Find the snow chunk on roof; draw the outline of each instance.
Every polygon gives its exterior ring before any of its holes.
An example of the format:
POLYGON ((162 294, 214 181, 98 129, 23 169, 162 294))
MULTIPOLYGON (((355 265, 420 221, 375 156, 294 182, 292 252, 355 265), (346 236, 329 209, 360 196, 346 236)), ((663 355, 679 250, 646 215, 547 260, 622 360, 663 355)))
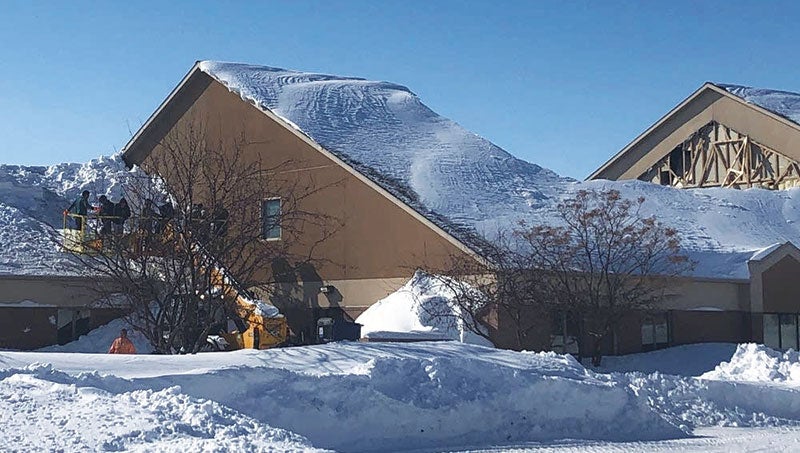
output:
POLYGON ((800 94, 786 91, 756 88, 745 86, 729 84, 715 84, 732 94, 743 99, 748 102, 756 105, 790 120, 796 123, 800 124, 800 94))

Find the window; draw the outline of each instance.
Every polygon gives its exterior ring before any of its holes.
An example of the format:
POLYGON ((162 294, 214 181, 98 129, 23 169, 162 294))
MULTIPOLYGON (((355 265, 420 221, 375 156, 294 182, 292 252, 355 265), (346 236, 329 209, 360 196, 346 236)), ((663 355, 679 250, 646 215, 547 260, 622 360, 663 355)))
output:
POLYGON ((572 313, 563 311, 553 312, 550 341, 551 339, 551 350, 560 353, 577 355, 579 351, 578 345, 579 325, 576 318, 572 313))
POLYGON ((648 315, 643 321, 641 326, 642 346, 642 350, 647 351, 669 347, 670 337, 670 333, 668 317, 667 313, 648 315))
POLYGON ((799 345, 800 336, 798 333, 798 314, 771 314, 765 313, 763 316, 763 343, 767 346, 776 349, 786 350, 791 349, 797 350, 799 345))
POLYGON ((780 330, 779 315, 775 314, 764 314, 763 323, 763 341, 766 346, 775 349, 780 349, 780 330))
POLYGON ((281 198, 262 200, 261 218, 262 222, 261 229, 262 238, 269 240, 277 240, 281 239, 281 228, 280 224, 281 210, 281 198))
POLYGON ((797 317, 793 314, 780 314, 780 327, 781 349, 792 349, 797 350, 798 347, 797 342, 797 317))

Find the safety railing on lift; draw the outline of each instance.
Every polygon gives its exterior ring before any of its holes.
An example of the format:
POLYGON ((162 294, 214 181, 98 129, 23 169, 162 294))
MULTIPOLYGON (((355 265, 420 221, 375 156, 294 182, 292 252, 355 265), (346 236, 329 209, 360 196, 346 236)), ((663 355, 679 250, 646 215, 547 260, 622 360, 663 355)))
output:
POLYGON ((62 247, 67 250, 79 253, 97 253, 102 247, 102 234, 106 233, 110 234, 120 228, 115 228, 115 221, 120 218, 116 216, 103 216, 95 214, 86 214, 86 215, 71 213, 66 211, 63 213, 62 232, 62 247))

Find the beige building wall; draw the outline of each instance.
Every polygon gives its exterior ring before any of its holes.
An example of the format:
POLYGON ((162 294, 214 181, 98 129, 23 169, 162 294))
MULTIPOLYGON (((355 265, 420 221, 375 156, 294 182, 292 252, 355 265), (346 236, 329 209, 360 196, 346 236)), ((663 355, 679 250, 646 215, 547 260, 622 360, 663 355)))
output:
POLYGON ((17 306, 22 307, 36 304, 41 306, 60 307, 83 307, 88 306, 98 298, 98 293, 92 290, 93 280, 84 278, 51 276, 0 276, 0 307, 11 308, 17 306))
POLYGON ((666 298, 660 306, 667 310, 693 310, 702 311, 709 308, 719 310, 742 311, 750 311, 749 281, 697 279, 676 279, 675 284, 670 285, 666 298))

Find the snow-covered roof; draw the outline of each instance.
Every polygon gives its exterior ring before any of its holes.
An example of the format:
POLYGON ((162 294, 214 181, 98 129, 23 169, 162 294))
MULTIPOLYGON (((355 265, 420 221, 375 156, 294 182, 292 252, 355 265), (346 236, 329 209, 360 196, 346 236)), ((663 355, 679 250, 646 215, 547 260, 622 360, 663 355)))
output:
POLYGON ((758 88, 731 84, 715 83, 715 85, 740 98, 747 102, 758 106, 800 125, 800 94, 786 91, 758 88))
MULTIPOLYGON (((518 158, 428 108, 411 90, 399 84, 241 64, 200 61, 197 67, 243 97, 285 120, 288 126, 298 130, 440 226, 462 225, 490 236, 500 227, 508 227, 523 219, 531 224, 555 222, 555 205, 581 189, 618 189, 626 198, 646 197, 643 211, 676 228, 683 236, 683 244, 697 263, 695 276, 746 280, 749 276, 747 263, 756 252, 772 244, 790 241, 800 245, 800 188, 783 191, 715 189, 684 190, 660 186, 640 181, 575 181, 518 158)), ((74 269, 51 242, 43 239, 46 225, 59 226, 61 210, 84 189, 92 191, 92 198, 102 193, 117 197, 125 171, 124 162, 119 157, 98 159, 84 164, 60 164, 49 167, 23 167, 0 164, 0 218, 5 226, 0 231, 0 274, 63 273, 74 269)), ((734 95, 756 100, 754 91, 734 95)), ((769 107, 780 112, 777 98, 763 95, 777 103, 769 107)), ((789 109, 781 112, 791 118, 789 109)), ((795 105, 786 100, 784 107, 795 105)))
POLYGON ((199 63, 199 68, 241 96, 272 112, 375 182, 452 233, 451 225, 472 227, 483 222, 502 218, 537 205, 554 194, 553 188, 571 180, 539 166, 517 158, 490 142, 431 110, 407 87, 393 83, 243 64, 205 61, 199 63))

